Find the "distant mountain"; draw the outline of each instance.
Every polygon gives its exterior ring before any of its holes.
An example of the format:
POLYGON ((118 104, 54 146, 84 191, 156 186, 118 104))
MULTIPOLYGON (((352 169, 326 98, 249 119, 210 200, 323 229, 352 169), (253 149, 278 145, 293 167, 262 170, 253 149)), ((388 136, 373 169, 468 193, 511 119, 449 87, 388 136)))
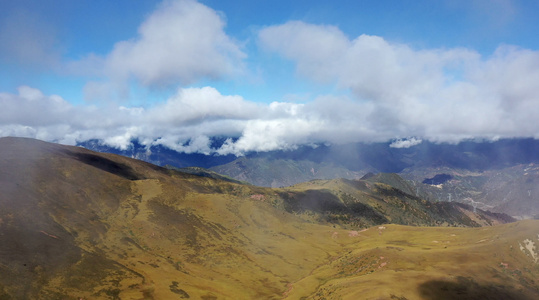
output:
MULTIPOLYGON (((389 143, 333 145, 320 145, 316 147, 303 146, 291 151, 274 151, 262 153, 248 153, 243 157, 194 154, 182 154, 159 146, 146 149, 135 141, 131 149, 119 152, 113 149, 101 146, 96 140, 83 145, 87 148, 105 152, 109 151, 151 162, 160 165, 168 164, 176 167, 194 166, 208 168, 218 173, 259 186, 277 187, 288 186, 315 179, 333 179, 338 178, 357 179, 368 173, 398 173, 408 180, 412 181, 415 195, 433 201, 458 201, 482 209, 508 213, 519 218, 529 218, 539 214, 539 191, 536 191, 536 181, 532 175, 525 175, 525 169, 539 164, 539 140, 531 139, 503 139, 494 142, 482 141, 467 141, 456 144, 437 144, 425 141, 411 148, 392 148, 389 143)), ((223 137, 212 140, 216 148, 224 141, 223 137)))
MULTIPOLYGON (((444 167, 474 171, 481 171, 511 167, 518 164, 539 163, 539 140, 531 139, 504 139, 496 141, 466 141, 456 144, 437 144, 426 141, 409 148, 392 148, 389 143, 360 143, 340 145, 320 145, 316 147, 304 146, 299 147, 295 150, 246 153, 245 158, 254 159, 297 161, 306 161, 316 164, 328 164, 351 171, 364 172, 368 170, 387 173, 399 173, 408 168, 437 168, 444 167)), ((208 155, 197 153, 188 154, 177 152, 161 146, 153 146, 148 149, 141 145, 137 140, 133 140, 131 149, 121 150, 106 146, 95 140, 91 140, 78 145, 94 151, 118 154, 147 161, 161 166, 168 165, 179 167, 188 167, 193 166, 207 168, 223 165, 232 162, 239 158, 233 155, 208 155)), ((212 145, 216 148, 223 143, 223 138, 212 139, 212 145)))
POLYGON ((487 170, 480 172, 460 169, 442 168, 416 168, 405 170, 401 175, 413 184, 418 196, 433 201, 456 201, 469 204, 478 208, 498 212, 503 212, 519 218, 531 218, 539 213, 539 164, 531 163, 529 164, 520 164, 505 168, 487 170), (422 178, 426 179, 421 183, 422 178))
POLYGON ((233 178, 251 183, 258 186, 279 187, 289 186, 298 183, 308 181, 315 179, 327 179, 340 178, 355 179, 360 178, 364 172, 352 171, 340 166, 335 165, 331 163, 319 163, 307 160, 279 159, 273 159, 265 157, 242 157, 223 165, 212 167, 211 170, 229 176, 233 178))
POLYGON ((345 180, 313 181, 282 189, 263 188, 235 182, 226 178, 214 178, 202 169, 200 176, 168 169, 118 155, 98 153, 79 147, 72 147, 19 138, 0 138, 0 299, 259 299, 332 297, 336 295, 362 295, 368 298, 417 297, 435 294, 446 296, 456 293, 474 298, 490 298, 499 294, 505 299, 533 299, 539 296, 537 251, 532 245, 537 242, 539 221, 514 223, 476 230, 468 229, 412 227, 387 225, 388 222, 415 225, 473 226, 503 223, 511 219, 507 216, 472 211, 471 207, 455 203, 431 203, 394 187, 407 183, 394 174, 380 175, 362 180, 345 180), (396 275, 407 283, 391 284, 396 275))
MULTIPOLYGON (((216 155, 214 154, 208 155, 200 153, 188 153, 178 152, 160 145, 152 146, 148 148, 141 144, 136 140, 131 141, 132 146, 127 149, 123 150, 104 145, 99 140, 90 140, 76 144, 79 146, 94 151, 105 153, 111 153, 116 154, 145 161, 159 166, 163 166, 167 165, 179 168, 190 167, 196 167, 209 168, 213 166, 220 165, 233 161, 237 158, 235 155, 216 155)), ((215 146, 222 142, 221 139, 214 139, 215 146)))
POLYGON ((530 218, 539 215, 539 164, 533 164, 520 165, 505 169, 501 172, 489 174, 488 180, 482 188, 483 192, 479 200, 495 205, 494 211, 506 212, 512 215, 530 218))

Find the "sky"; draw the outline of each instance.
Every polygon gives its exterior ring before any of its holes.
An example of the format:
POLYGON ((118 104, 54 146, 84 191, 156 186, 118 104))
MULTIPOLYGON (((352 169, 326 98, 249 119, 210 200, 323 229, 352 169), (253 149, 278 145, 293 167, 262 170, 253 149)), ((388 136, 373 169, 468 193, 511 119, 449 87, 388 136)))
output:
POLYGON ((425 141, 454 143, 469 139, 495 140, 500 138, 527 137, 539 138, 539 30, 539 2, 534 0, 431 0, 311 1, 127 0, 0 0, 0 136, 20 136, 73 145, 93 138, 118 149, 128 149, 134 139, 145 146, 162 145, 178 151, 240 155, 250 152, 294 149, 301 145, 338 144, 361 142, 390 142, 392 147, 412 147, 425 141), (212 148, 212 137, 229 138, 221 147, 212 148))

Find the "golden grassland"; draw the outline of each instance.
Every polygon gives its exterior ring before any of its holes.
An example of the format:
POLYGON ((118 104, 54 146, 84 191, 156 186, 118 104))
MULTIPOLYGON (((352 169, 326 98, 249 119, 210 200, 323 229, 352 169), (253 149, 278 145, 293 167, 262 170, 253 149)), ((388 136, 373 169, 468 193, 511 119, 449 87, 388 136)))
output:
POLYGON ((0 202, 0 299, 318 299, 536 299, 539 295, 539 268, 536 245, 539 241, 539 220, 532 220, 480 228, 427 227, 384 224, 364 228, 352 223, 340 225, 321 218, 323 213, 300 209, 297 202, 312 201, 311 196, 322 196, 337 202, 363 200, 388 212, 409 211, 411 221, 431 216, 420 209, 423 202, 414 198, 406 198, 406 203, 399 202, 400 192, 380 184, 344 181, 319 181, 284 189, 263 188, 165 170, 145 163, 113 155, 92 153, 83 149, 31 142, 33 147, 41 147, 40 151, 22 151, 28 141, 15 141, 9 148, 0 143, 0 187, 3 191, 0 202))
POLYGON ((539 283, 538 279, 539 266, 528 253, 521 251, 520 246, 525 239, 533 239, 537 245, 539 241, 539 222, 530 220, 509 224, 479 228, 441 228, 388 225, 374 227, 360 233, 358 241, 352 244, 352 249, 325 265, 317 269, 310 275, 295 283, 289 294, 290 299, 306 298, 311 299, 536 299, 539 291, 539 283))
MULTIPOLYGON (((282 211, 272 205, 273 190, 254 188, 228 183, 219 188, 228 190, 228 194, 208 192, 200 193, 201 186, 216 188, 212 179, 183 179, 185 186, 193 186, 192 180, 200 185, 196 192, 188 192, 177 183, 170 186, 165 180, 151 179, 132 181, 132 199, 125 201, 115 213, 103 221, 110 228, 95 245, 86 245, 88 253, 100 252, 123 268, 128 276, 101 279, 99 284, 83 295, 90 299, 96 296, 116 295, 121 299, 170 299, 174 298, 217 299, 445 299, 531 299, 539 294, 539 266, 518 247, 526 238, 539 242, 539 221, 525 221, 497 226, 477 228, 416 227, 396 225, 383 225, 354 230, 308 222, 302 218, 282 211)), ((70 294, 68 290, 51 286, 46 287, 58 294, 70 294)), ((77 241, 80 246, 85 244, 86 237, 77 241)), ((78 290, 74 295, 81 296, 78 290)))

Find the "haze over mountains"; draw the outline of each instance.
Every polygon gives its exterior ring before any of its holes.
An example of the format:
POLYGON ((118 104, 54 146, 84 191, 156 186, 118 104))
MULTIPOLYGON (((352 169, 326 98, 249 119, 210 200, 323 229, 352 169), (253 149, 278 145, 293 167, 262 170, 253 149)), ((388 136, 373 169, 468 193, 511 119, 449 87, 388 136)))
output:
POLYGON ((207 176, 201 171, 201 176, 176 171, 117 155, 93 152, 79 147, 66 146, 19 138, 0 138, 0 298, 5 299, 51 298, 116 299, 167 299, 172 298, 235 299, 363 298, 452 299, 458 295, 464 299, 533 299, 539 295, 539 265, 535 246, 539 239, 539 221, 531 220, 505 224, 514 220, 507 215, 490 213, 456 202, 431 202, 412 195, 413 187, 396 174, 367 175, 363 180, 318 180, 278 189, 260 187, 207 176), (388 224, 435 225, 444 227, 408 227, 388 224))

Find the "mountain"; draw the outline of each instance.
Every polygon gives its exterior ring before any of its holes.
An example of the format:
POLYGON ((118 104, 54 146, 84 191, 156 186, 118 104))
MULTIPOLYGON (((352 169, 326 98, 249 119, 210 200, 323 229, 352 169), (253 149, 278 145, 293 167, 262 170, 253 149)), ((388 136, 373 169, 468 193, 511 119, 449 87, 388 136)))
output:
POLYGON ((305 214, 318 222, 326 222, 339 224, 344 226, 351 225, 355 228, 364 228, 370 226, 390 223, 406 225, 437 226, 470 226, 474 227, 501 224, 516 220, 504 214, 499 214, 481 210, 474 210, 472 206, 456 202, 431 202, 407 193, 396 187, 401 187, 405 190, 412 190, 401 177, 395 174, 383 174, 363 180, 348 180, 344 179, 328 180, 317 180, 299 184, 283 189, 279 193, 284 200, 284 206, 287 211, 302 215, 305 214), (393 183, 393 186, 386 183, 393 183))
POLYGON ((520 219, 531 218, 539 215, 539 167, 539 141, 534 139, 504 139, 495 142, 475 141, 466 141, 454 145, 425 142, 410 148, 391 148, 388 143, 323 146, 314 149, 306 147, 293 151, 279 151, 242 157, 223 165, 212 167, 217 172, 261 186, 287 186, 314 179, 330 179, 339 178, 356 179, 368 173, 396 172, 412 184, 413 191, 406 192, 434 202, 445 201, 455 201, 467 204, 480 209, 506 213, 520 219))
MULTIPOLYGON (((409 148, 394 148, 391 143, 358 143, 334 145, 301 146, 293 150, 280 150, 264 152, 249 152, 243 156, 248 159, 263 159, 267 162, 278 160, 291 161, 304 161, 318 165, 322 163, 351 171, 367 173, 368 170, 378 173, 399 173, 411 168, 436 168, 445 167, 453 169, 461 169, 480 172, 488 170, 501 169, 521 164, 539 163, 539 140, 530 138, 524 139, 502 139, 495 141, 487 141, 475 140, 463 141, 457 144, 437 143, 426 141, 409 148)), ((131 140, 132 146, 127 149, 123 150, 108 146, 97 140, 88 140, 77 145, 94 151, 119 154, 129 157, 140 159, 160 166, 169 165, 176 167, 199 167, 208 168, 225 165, 239 159, 234 154, 225 155, 178 152, 159 145, 145 146, 136 140, 131 140)), ((217 150, 225 141, 226 137, 216 137, 211 139, 210 147, 217 150)))
POLYGON ((258 186, 278 187, 289 186, 298 183, 318 179, 329 179, 340 178, 355 179, 360 178, 363 172, 351 171, 343 167, 328 163, 318 163, 307 160, 279 159, 262 158, 254 157, 250 158, 246 157, 241 157, 229 163, 211 168, 215 172, 223 174, 239 180, 245 181, 258 186))
POLYGON ((167 165, 165 165, 165 168, 178 171, 184 173, 192 174, 194 175, 227 181, 236 183, 245 184, 249 184, 249 183, 236 180, 228 176, 219 174, 219 173, 204 168, 198 167, 190 167, 178 168, 173 166, 167 165))
MULTIPOLYGON (((274 187, 291 185, 313 179, 331 179, 338 178, 357 179, 369 172, 378 173, 392 173, 407 174, 427 169, 437 169, 462 170, 479 173, 510 168, 518 165, 539 164, 539 139, 503 139, 496 141, 464 141, 457 144, 442 143, 438 144, 426 141, 409 148, 393 148, 391 143, 358 143, 339 145, 300 146, 294 150, 287 150, 247 153, 243 156, 190 153, 181 153, 159 145, 154 145, 147 148, 134 139, 130 148, 122 150, 107 146, 95 139, 81 143, 78 145, 94 151, 119 154, 143 160, 161 166, 168 165, 179 168, 188 167, 202 167, 257 185, 274 187)), ((211 147, 217 149, 223 144, 226 137, 211 138, 211 147)), ((420 178, 420 183, 428 178, 420 178)))
POLYGON ((414 168, 403 171, 400 175, 405 178, 414 185, 417 194, 426 199, 433 201, 456 201, 469 204, 475 207, 496 212, 503 212, 521 219, 531 218, 539 214, 539 164, 531 163, 527 164, 520 164, 505 168, 488 170, 479 172, 462 169, 454 169, 446 167, 434 168, 414 168))
POLYGON ((25 139, 3 138, 0 142, 2 200, 0 210, 0 298, 5 299, 97 298, 101 299, 240 298, 271 298, 280 294, 288 282, 298 280, 340 248, 340 244, 330 238, 317 238, 329 229, 324 226, 306 223, 297 217, 275 208, 270 204, 275 196, 268 190, 169 170, 118 155, 95 153, 82 148, 63 146, 25 139))
MULTIPOLYGON (((213 166, 225 164, 238 158, 234 155, 223 155, 196 153, 189 153, 179 152, 160 145, 155 145, 148 147, 141 144, 137 139, 131 140, 131 146, 126 149, 118 149, 104 144, 98 140, 90 140, 78 143, 77 146, 83 147, 87 149, 99 152, 117 154, 149 162, 156 165, 163 166, 167 165, 178 168, 191 167, 196 167, 209 168, 213 166)), ((213 138, 210 146, 219 147, 225 141, 221 138, 213 138)))
POLYGON ((204 175, 200 176, 168 169, 119 155, 94 152, 80 147, 73 147, 20 138, 0 138, 0 299, 243 299, 356 298, 359 292, 366 298, 389 298, 400 297, 434 299, 437 294, 449 299, 455 293, 467 298, 533 299, 539 297, 539 267, 535 245, 539 240, 539 221, 532 220, 506 224, 507 216, 472 211, 471 207, 455 203, 431 203, 394 187, 406 183, 393 174, 359 180, 318 180, 280 189, 259 187, 204 175), (433 224, 457 226, 461 228, 427 227, 416 226, 433 224), (466 228, 485 224, 500 224, 492 227, 466 228), (411 226, 381 224, 388 222, 415 225, 411 226))

